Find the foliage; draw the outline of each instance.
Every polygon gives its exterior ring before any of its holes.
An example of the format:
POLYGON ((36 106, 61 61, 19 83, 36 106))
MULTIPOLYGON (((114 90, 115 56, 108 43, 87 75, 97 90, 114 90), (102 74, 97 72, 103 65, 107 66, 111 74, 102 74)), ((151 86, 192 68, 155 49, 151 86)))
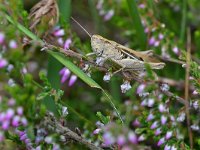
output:
POLYGON ((200 76, 199 55, 198 50, 200 46, 199 42, 200 36, 198 13, 199 0, 188 1, 184 0, 143 0, 139 1, 131 0, 92 0, 84 1, 58 0, 60 16, 59 21, 50 33, 52 39, 46 39, 29 30, 29 11, 33 4, 26 0, 10 1, 1 0, 0 9, 0 107, 0 147, 6 149, 82 149, 87 149, 93 142, 95 148, 127 150, 141 148, 174 150, 185 149, 200 149, 199 127, 200 121, 198 116, 200 111, 200 76), (105 66, 98 65, 98 55, 88 55, 92 50, 89 37, 70 17, 72 16, 91 34, 98 34, 138 51, 153 50, 155 57, 166 64, 164 69, 153 71, 149 64, 145 64, 144 70, 138 75, 144 79, 136 81, 126 78, 126 73, 117 73, 113 75, 111 71, 120 66, 109 61, 105 66), (43 126, 48 118, 48 114, 54 115, 60 127, 51 124, 43 126), (77 136, 72 136, 59 132, 64 127, 68 128, 77 136), (189 65, 189 78, 186 72, 189 65), (188 60, 190 49, 192 57, 188 60), (24 39, 28 39, 29 43, 25 44, 24 39), (84 142, 84 138, 90 143, 84 142))

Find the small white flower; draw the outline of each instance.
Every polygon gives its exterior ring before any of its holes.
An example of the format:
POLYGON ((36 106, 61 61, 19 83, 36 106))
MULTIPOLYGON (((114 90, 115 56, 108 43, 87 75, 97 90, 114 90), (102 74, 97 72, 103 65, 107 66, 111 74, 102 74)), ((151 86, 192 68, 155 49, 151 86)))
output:
POLYGON ((193 106, 195 110, 199 109, 199 101, 197 100, 193 102, 192 105, 193 106))
POLYGON ((199 126, 195 124, 193 124, 192 126, 191 124, 191 129, 195 131, 199 131, 199 126))
POLYGON ((183 112, 181 112, 177 118, 178 123, 179 122, 183 122, 185 120, 186 114, 183 112))
POLYGON ((44 141, 49 144, 53 142, 53 138, 49 136, 48 136, 46 137, 45 137, 44 141))
POLYGON ((173 131, 168 131, 165 136, 165 139, 168 140, 172 137, 173 133, 173 131))
POLYGON ((138 137, 138 141, 140 141, 140 142, 145 140, 146 138, 145 134, 143 134, 138 137))
POLYGON ((161 118, 161 124, 164 125, 165 125, 167 121, 167 117, 164 115, 162 115, 161 118))
POLYGON ((167 84, 162 84, 160 88, 161 88, 162 91, 168 91, 169 89, 169 85, 167 84))
POLYGON ((111 74, 110 73, 106 73, 103 78, 103 80, 107 82, 110 81, 111 77, 111 74))
POLYGON ((171 148, 171 150, 177 150, 177 148, 173 145, 171 148))
POLYGON ((15 85, 15 81, 13 79, 9 79, 8 81, 8 85, 11 87, 14 87, 15 85))
POLYGON ((171 146, 169 145, 165 145, 164 150, 171 150, 171 146))
POLYGON ((69 114, 68 112, 68 108, 63 106, 62 109, 62 116, 65 117, 69 114))
POLYGON ((152 98, 151 98, 149 99, 148 100, 148 105, 147 103, 148 107, 153 107, 153 106, 155 102, 156 101, 152 98))
POLYGON ((124 93, 130 89, 131 89, 131 86, 129 81, 125 81, 121 86, 121 90, 123 94, 124 93))
POLYGON ((104 60, 102 57, 97 57, 96 60, 96 64, 100 66, 103 66, 104 60))

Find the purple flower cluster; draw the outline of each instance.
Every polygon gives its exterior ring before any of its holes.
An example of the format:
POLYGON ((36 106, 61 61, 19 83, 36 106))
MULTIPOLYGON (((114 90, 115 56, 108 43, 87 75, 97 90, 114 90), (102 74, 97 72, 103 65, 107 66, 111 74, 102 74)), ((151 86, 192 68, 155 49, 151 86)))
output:
POLYGON ((0 140, 1 142, 4 138, 3 137, 4 131, 8 131, 9 129, 14 127, 15 128, 21 126, 27 126, 28 123, 26 118, 23 115, 23 108, 21 107, 17 107, 16 109, 11 106, 14 106, 15 105, 15 101, 12 99, 11 98, 8 102, 8 106, 10 106, 7 110, 3 111, 0 111, 0 127, 2 131, 0 133, 0 140))
POLYGON ((66 50, 68 50, 69 49, 71 44, 72 44, 72 41, 70 37, 68 37, 65 41, 63 36, 65 35, 65 30, 59 27, 56 27, 54 30, 53 34, 56 38, 57 36, 57 41, 60 45, 61 46, 66 50))
MULTIPOLYGON (((127 148, 132 149, 134 145, 138 144, 139 139, 138 138, 136 134, 131 130, 130 130, 124 126, 121 126, 114 123, 109 123, 105 125, 100 122, 97 122, 96 124, 98 128, 94 130, 93 134, 102 134, 103 141, 102 146, 107 147, 117 144, 121 149, 123 149, 127 148)), ((146 138, 144 135, 140 137, 140 141, 141 141, 146 138)))
POLYGON ((61 76, 61 82, 62 84, 69 79, 68 85, 69 87, 73 86, 77 79, 77 76, 75 75, 71 75, 70 77, 71 71, 67 68, 65 67, 61 69, 59 73, 61 76))
POLYGON ((34 149, 32 145, 33 145, 31 141, 28 136, 26 131, 22 131, 16 130, 16 132, 18 135, 21 141, 25 143, 27 150, 33 150, 34 149))

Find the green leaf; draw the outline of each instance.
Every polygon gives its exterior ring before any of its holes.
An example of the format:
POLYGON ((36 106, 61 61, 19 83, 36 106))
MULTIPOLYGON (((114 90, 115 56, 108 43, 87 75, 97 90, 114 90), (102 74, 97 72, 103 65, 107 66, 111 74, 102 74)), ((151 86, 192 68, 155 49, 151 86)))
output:
POLYGON ((144 30, 139 14, 137 7, 136 1, 134 0, 127 0, 127 4, 129 8, 129 12, 131 17, 132 17, 133 23, 136 33, 138 39, 138 43, 140 43, 141 48, 144 49, 145 49, 147 44, 146 40, 146 36, 144 30))
POLYGON ((97 112, 96 116, 97 115, 98 118, 99 116, 99 120, 100 119, 102 123, 106 124, 110 122, 110 116, 106 116, 102 115, 102 113, 101 112, 97 112))
POLYGON ((64 56, 61 54, 57 52, 49 51, 50 54, 65 66, 75 74, 82 80, 87 84, 92 87, 101 89, 101 87, 93 80, 89 77, 75 65, 69 60, 64 56))

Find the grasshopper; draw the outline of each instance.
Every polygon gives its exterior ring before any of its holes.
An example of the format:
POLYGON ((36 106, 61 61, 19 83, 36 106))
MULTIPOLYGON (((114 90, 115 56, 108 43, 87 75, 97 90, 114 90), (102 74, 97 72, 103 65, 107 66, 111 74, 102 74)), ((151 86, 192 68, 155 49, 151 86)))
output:
POLYGON ((109 66, 116 66, 117 70, 113 74, 120 72, 124 73, 128 71, 130 75, 131 75, 136 79, 140 79, 140 73, 146 72, 145 71, 145 64, 147 64, 153 69, 162 69, 165 65, 165 63, 160 62, 156 59, 153 56, 153 52, 152 50, 144 51, 139 52, 126 47, 114 41, 109 40, 99 35, 95 35, 95 34, 91 36, 86 29, 83 28, 75 19, 71 17, 71 19, 77 23, 90 37, 91 39, 91 45, 93 52, 93 53, 88 55, 88 56, 94 54, 99 58, 100 58, 97 64, 101 65, 105 65, 112 64, 109 66))

